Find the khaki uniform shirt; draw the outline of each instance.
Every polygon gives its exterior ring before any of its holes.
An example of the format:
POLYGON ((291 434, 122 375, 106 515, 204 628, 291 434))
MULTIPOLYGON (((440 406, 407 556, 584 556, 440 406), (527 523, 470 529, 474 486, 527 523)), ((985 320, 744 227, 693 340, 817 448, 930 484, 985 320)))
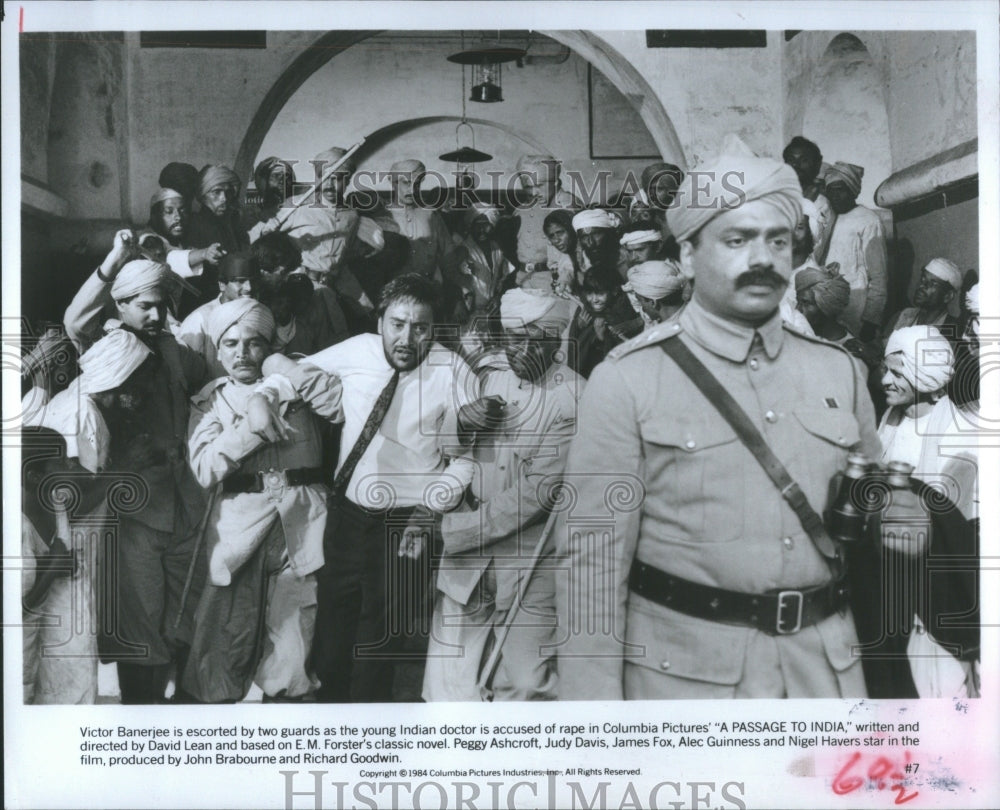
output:
POLYGON ((442 533, 446 555, 438 575, 438 588, 464 605, 490 562, 496 562, 498 607, 507 608, 514 600, 519 575, 523 575, 548 518, 547 501, 552 498, 565 466, 569 443, 575 433, 577 403, 586 381, 565 365, 554 365, 537 384, 522 380, 508 367, 492 368, 483 375, 482 396, 500 396, 507 403, 504 424, 497 432, 478 436, 474 453, 475 467, 471 486, 478 508, 447 513, 443 518, 442 533))
MULTIPOLYGON (((736 399, 819 513, 829 504, 831 477, 846 466, 846 453, 856 447, 877 459, 879 448, 874 413, 861 370, 844 350, 815 338, 806 338, 782 326, 779 313, 755 331, 713 316, 692 300, 678 320, 654 327, 612 351, 591 377, 581 404, 579 432, 572 446, 564 480, 577 499, 555 530, 571 568, 569 582, 561 582, 561 624, 569 634, 560 650, 561 698, 617 699, 642 696, 623 689, 623 662, 692 679, 736 684, 743 669, 746 650, 756 629, 689 618, 629 593, 627 582, 631 565, 637 559, 684 579, 734 591, 760 593, 778 588, 807 588, 830 580, 828 566, 777 489, 731 427, 657 344, 665 340, 682 340, 736 399)), ((844 626, 824 634, 820 648, 811 627, 776 640, 792 647, 804 638, 846 667, 853 663, 849 646, 856 638, 849 613, 844 626)))

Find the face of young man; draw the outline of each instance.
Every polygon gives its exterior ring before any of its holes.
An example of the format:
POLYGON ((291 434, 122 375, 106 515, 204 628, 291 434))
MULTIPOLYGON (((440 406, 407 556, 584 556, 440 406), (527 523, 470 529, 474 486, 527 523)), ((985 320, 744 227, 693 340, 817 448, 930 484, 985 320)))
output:
POLYGON ((797 294, 797 308, 806 318, 810 325, 815 329, 823 323, 824 315, 817 305, 815 298, 815 291, 811 289, 807 289, 797 294))
POLYGON ((686 240, 681 245, 681 265, 686 276, 694 280, 694 297, 706 310, 723 318, 745 325, 756 326, 765 321, 776 311, 791 273, 792 225, 776 207, 758 199, 717 216, 702 228, 698 235, 698 245, 686 240))
POLYGON ((286 180, 286 168, 284 164, 280 162, 276 162, 268 174, 268 185, 269 189, 275 190, 280 192, 284 191, 286 180))
POLYGON ((257 278, 239 277, 219 282, 220 295, 223 303, 234 300, 241 297, 247 297, 256 298, 258 290, 258 282, 257 278))
POLYGON ((660 208, 664 209, 669 208, 675 197, 679 187, 679 184, 676 176, 669 173, 664 173, 659 176, 653 184, 651 190, 650 197, 660 208))
POLYGON ((660 246, 660 242, 649 242, 643 244, 628 246, 625 249, 628 265, 630 267, 655 259, 657 250, 660 246))
POLYGON ((141 333, 149 337, 154 337, 162 330, 165 323, 168 309, 168 299, 166 293, 160 289, 155 289, 140 294, 126 300, 116 302, 119 318, 123 324, 136 332, 141 333))
POLYGON ((826 186, 825 193, 830 203, 831 207, 837 215, 846 213, 856 207, 856 197, 844 182, 838 180, 831 183, 826 186))
POLYGON ((238 382, 246 384, 255 382, 261 378, 261 367, 270 350, 269 343, 258 333, 245 324, 237 323, 224 333, 218 347, 217 358, 228 374, 238 382))
POLYGON ((578 231, 578 239, 583 250, 590 256, 599 253, 610 238, 612 233, 609 229, 603 228, 584 228, 578 231))
POLYGON ((950 284, 923 269, 914 294, 913 302, 917 307, 927 309, 940 309, 950 302, 955 292, 950 284))
POLYGON ((493 233, 493 226, 485 216, 480 216, 475 219, 472 224, 470 230, 473 240, 479 244, 484 244, 488 243, 493 233))
POLYGON ((418 174, 411 173, 396 175, 393 181, 394 193, 397 202, 405 206, 413 206, 416 202, 416 196, 419 192, 419 188, 422 176, 418 174))
POLYGON ((606 291, 588 290, 584 293, 585 301, 590 312, 594 314, 602 314, 607 307, 608 301, 610 297, 610 293, 606 291))
POLYGON ((235 204, 236 198, 236 191, 231 184, 221 184, 208 190, 201 198, 202 203, 214 216, 222 216, 228 212, 235 204))
POLYGON ((558 170, 550 166, 539 166, 531 170, 527 170, 519 176, 522 188, 531 201, 536 202, 548 203, 553 199, 558 189, 559 181, 558 170))
POLYGON ((425 357, 430 348, 433 323, 433 310, 430 305, 411 299, 403 299, 390 303, 378 324, 378 331, 381 336, 384 354, 388 363, 395 369, 401 371, 410 371, 416 368, 425 357))
POLYGON ((504 329, 504 348, 510 367, 520 379, 531 382, 539 382, 553 363, 555 355, 560 346, 559 335, 553 332, 548 333, 533 323, 525 327, 504 329))
POLYGON ((351 175, 345 172, 338 172, 324 182, 322 190, 322 196, 329 204, 338 204, 344 200, 351 175))
POLYGON ((799 146, 795 146, 785 150, 784 161, 794 169, 803 188, 815 181, 820 168, 820 163, 810 149, 799 146))
POLYGON ((178 199, 168 199, 159 204, 159 216, 162 232, 166 234, 173 240, 179 240, 183 238, 186 228, 188 214, 187 207, 183 201, 178 199))
POLYGON ((904 407, 912 404, 916 401, 917 393, 914 386, 905 375, 903 360, 895 355, 889 355, 884 360, 885 373, 882 378, 881 383, 886 396, 886 403, 888 407, 904 407))
POLYGON ((572 235, 568 230, 558 223, 551 223, 545 230, 545 234, 550 244, 561 253, 568 254, 571 249, 572 241, 572 235))

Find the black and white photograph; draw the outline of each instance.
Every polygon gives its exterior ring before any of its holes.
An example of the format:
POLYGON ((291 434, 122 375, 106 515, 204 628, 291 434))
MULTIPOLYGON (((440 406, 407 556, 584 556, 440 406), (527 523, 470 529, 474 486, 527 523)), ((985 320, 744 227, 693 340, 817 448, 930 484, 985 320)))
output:
POLYGON ((419 808, 987 808, 999 806, 997 419, 1000 5, 988 2, 777 3, 121 2, 5 4, 3 26, 3 335, 5 807, 419 808))

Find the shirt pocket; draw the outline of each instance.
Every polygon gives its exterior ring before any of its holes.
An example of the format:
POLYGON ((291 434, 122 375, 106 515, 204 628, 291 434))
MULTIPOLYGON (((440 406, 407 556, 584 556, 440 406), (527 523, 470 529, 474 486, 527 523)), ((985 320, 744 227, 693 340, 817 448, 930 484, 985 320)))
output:
POLYGON ((656 416, 639 423, 645 456, 647 497, 643 509, 644 533, 657 537, 663 536, 690 542, 728 542, 742 537, 744 526, 744 466, 746 453, 734 431, 721 417, 713 419, 710 414, 656 416))
POLYGON ((802 462, 818 470, 844 469, 847 453, 860 442, 860 432, 858 422, 852 412, 838 409, 824 408, 799 408, 794 411, 795 418, 806 431, 806 436, 799 449, 799 455, 802 462))

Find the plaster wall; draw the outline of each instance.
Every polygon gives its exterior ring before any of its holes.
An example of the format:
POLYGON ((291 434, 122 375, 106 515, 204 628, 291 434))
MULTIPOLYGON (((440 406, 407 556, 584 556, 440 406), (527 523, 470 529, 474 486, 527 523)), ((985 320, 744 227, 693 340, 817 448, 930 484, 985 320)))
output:
MULTIPOLYGON (((314 171, 308 160, 331 145, 346 147, 387 125, 425 117, 445 117, 450 120, 420 126, 402 134, 369 154, 358 164, 361 170, 386 171, 395 160, 412 157, 422 160, 431 172, 438 172, 451 179, 456 164, 439 161, 438 155, 472 143, 468 129, 455 133, 462 113, 463 84, 461 68, 445 58, 463 47, 459 37, 418 38, 411 35, 400 38, 389 36, 371 37, 335 57, 308 78, 282 109, 264 140, 254 163, 269 155, 298 160, 296 171, 299 180, 312 180, 314 171)), ((503 172, 500 182, 505 185, 513 175, 518 156, 543 151, 559 156, 566 170, 574 170, 589 180, 599 168, 611 172, 609 190, 620 188, 627 170, 640 171, 649 159, 590 159, 587 61, 572 53, 562 63, 503 65, 503 103, 485 104, 466 101, 466 116, 497 124, 474 123, 475 147, 493 155, 493 160, 478 165, 479 171, 503 172)), ((470 93, 471 75, 466 68, 465 97, 470 93)), ((388 189, 388 180, 376 183, 375 188, 388 189)), ((432 188, 437 182, 432 176, 425 185, 432 188)))

